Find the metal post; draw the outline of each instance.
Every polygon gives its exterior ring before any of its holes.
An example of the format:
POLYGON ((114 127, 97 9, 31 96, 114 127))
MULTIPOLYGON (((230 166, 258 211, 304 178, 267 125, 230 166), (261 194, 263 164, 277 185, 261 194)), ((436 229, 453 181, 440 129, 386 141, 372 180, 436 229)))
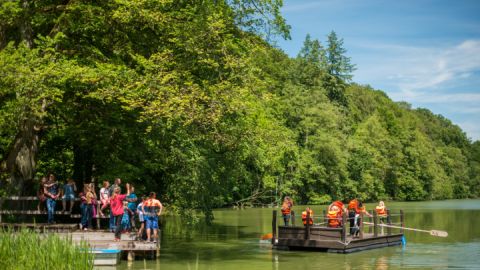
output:
POLYGON ((310 237, 310 211, 307 211, 306 215, 305 232, 305 238, 307 241, 310 237))
POLYGON ((99 201, 97 200, 96 206, 97 206, 96 216, 97 229, 100 229, 100 213, 101 209, 99 201))
POLYGON ((272 245, 275 245, 277 232, 277 211, 275 210, 273 210, 272 223, 272 245))
POLYGON ((360 239, 363 239, 363 230, 364 226, 363 225, 363 220, 364 214, 362 211, 360 214, 360 223, 359 228, 360 232, 359 230, 359 235, 360 239))
POLYGON ((347 214, 345 211, 342 216, 342 222, 343 228, 342 233, 341 240, 344 244, 346 242, 347 228, 347 214))
MULTIPOLYGON (((386 211, 387 213, 387 225, 391 225, 391 223, 390 210, 387 209, 386 211)), ((391 227, 387 227, 387 235, 391 235, 391 227)))
POLYGON ((295 226, 295 213, 292 209, 291 211, 291 222, 292 226, 295 226))
MULTIPOLYGON (((404 218, 404 214, 403 210, 400 210, 400 217, 401 227, 403 228, 405 227, 404 218)), ((400 231, 403 235, 404 231, 403 229, 402 229, 400 231)))
POLYGON ((373 227, 374 237, 377 237, 378 235, 378 216, 376 212, 377 211, 373 211, 373 225, 374 223, 373 227))

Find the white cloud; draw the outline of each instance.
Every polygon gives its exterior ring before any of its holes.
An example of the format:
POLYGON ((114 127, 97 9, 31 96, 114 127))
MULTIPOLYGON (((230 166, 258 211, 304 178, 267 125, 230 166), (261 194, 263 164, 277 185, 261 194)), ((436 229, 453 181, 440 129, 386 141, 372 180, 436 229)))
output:
POLYGON ((480 75, 480 40, 466 40, 457 44, 434 47, 419 47, 382 44, 368 44, 364 42, 356 46, 366 53, 364 57, 358 64, 359 69, 354 77, 361 82, 368 83, 376 82, 375 87, 379 87, 387 92, 392 99, 398 101, 407 101, 415 107, 427 107, 452 119, 456 119, 460 127, 473 139, 480 140, 480 75))
MULTIPOLYGON (((379 65, 382 70, 377 76, 383 74, 385 78, 391 80, 391 84, 396 85, 399 90, 403 91, 406 96, 413 97, 425 91, 432 91, 446 83, 459 79, 464 79, 470 77, 473 72, 480 70, 480 40, 467 40, 458 45, 449 47, 417 47, 393 45, 375 45, 367 47, 372 50, 378 50, 380 54, 385 56, 386 59, 382 59, 379 65)), ((366 73, 371 73, 367 70, 366 73)))

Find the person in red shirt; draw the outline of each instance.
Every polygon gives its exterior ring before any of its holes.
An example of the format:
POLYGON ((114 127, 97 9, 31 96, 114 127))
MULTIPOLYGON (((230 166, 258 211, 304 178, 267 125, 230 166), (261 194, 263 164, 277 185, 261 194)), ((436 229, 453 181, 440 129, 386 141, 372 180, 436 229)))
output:
POLYGON ((115 235, 115 241, 120 241, 122 228, 121 227, 121 223, 122 217, 124 213, 123 204, 123 202, 129 194, 130 190, 128 182, 126 185, 127 194, 120 194, 120 187, 115 187, 112 195, 110 199, 111 214, 115 217, 116 222, 115 235))

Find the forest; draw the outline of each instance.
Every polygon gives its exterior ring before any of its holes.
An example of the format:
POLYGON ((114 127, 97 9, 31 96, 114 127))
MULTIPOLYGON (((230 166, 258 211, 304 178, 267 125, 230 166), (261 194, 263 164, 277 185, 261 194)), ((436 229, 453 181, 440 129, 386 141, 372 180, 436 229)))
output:
POLYGON ((39 177, 51 172, 61 180, 71 177, 80 185, 93 180, 97 183, 117 177, 134 184, 139 194, 155 190, 170 209, 193 215, 200 210, 210 221, 213 217, 212 210, 219 207, 272 204, 289 194, 299 204, 320 204, 357 197, 366 201, 385 200, 431 200, 478 197, 480 193, 480 142, 470 140, 460 128, 444 117, 423 108, 414 108, 406 102, 393 102, 383 91, 355 83, 353 76, 355 66, 345 50, 343 39, 330 29, 326 30, 324 41, 306 35, 303 47, 296 57, 290 57, 275 45, 275 38, 289 38, 290 28, 280 12, 282 0, 226 0, 204 1, 170 0, 0 0, 0 195, 34 195, 39 177))

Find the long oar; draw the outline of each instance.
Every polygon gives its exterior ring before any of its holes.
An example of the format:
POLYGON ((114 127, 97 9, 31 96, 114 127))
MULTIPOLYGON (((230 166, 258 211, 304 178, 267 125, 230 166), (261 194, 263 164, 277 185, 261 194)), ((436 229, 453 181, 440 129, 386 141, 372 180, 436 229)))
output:
MULTIPOLYGON (((403 227, 391 225, 383 224, 377 224, 380 226, 394 228, 407 230, 423 232, 426 232, 433 236, 443 237, 447 237, 449 232, 437 230, 424 230, 420 229, 403 227)), ((367 222, 363 222, 366 224, 370 225, 374 225, 373 223, 367 222)))

